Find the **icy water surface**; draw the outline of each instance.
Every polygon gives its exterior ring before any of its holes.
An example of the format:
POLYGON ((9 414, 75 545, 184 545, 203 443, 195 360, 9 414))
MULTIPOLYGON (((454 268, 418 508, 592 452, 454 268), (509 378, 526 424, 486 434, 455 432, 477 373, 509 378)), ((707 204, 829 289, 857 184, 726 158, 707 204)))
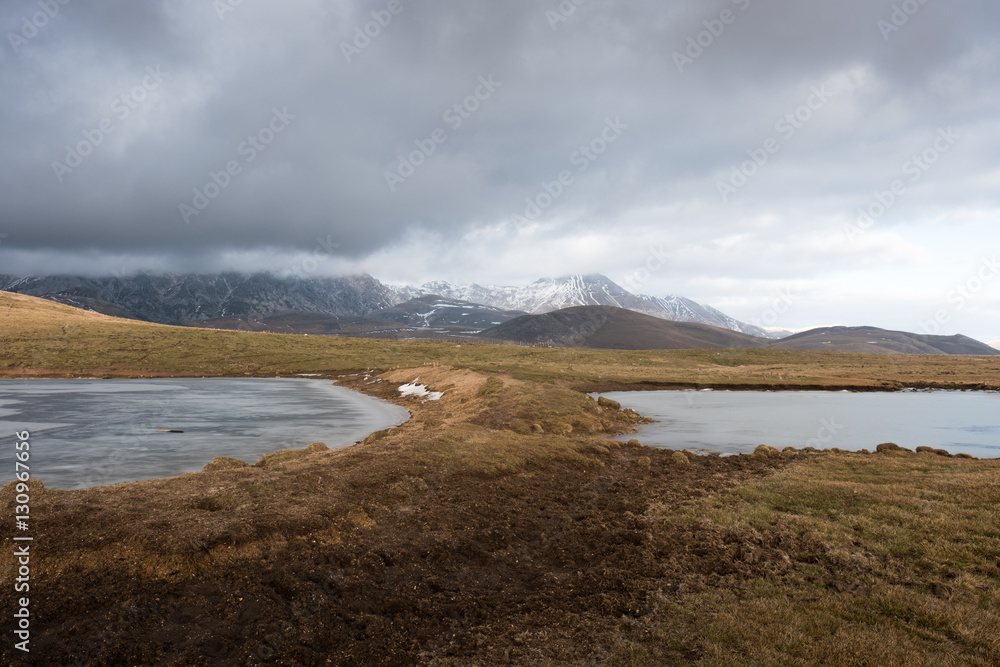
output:
POLYGON ((8 443, 10 465, 1 482, 13 479, 14 431, 30 431, 31 473, 51 488, 71 489, 170 476, 199 470, 215 456, 231 456, 252 464, 264 453, 289 448, 302 448, 318 440, 333 448, 350 445, 375 431, 403 423, 410 416, 406 409, 332 385, 329 381, 302 379, 154 379, 148 380, 26 380, 0 381, 0 432, 8 443), (184 433, 156 433, 160 430, 180 430, 184 433))
POLYGON ((653 424, 642 426, 635 437, 651 446, 725 453, 745 453, 764 443, 778 448, 811 446, 821 449, 836 447, 847 450, 874 449, 879 443, 893 442, 909 449, 925 446, 986 458, 1000 458, 1000 392, 909 391, 889 393, 808 392, 652 391, 648 392, 612 392, 603 395, 656 420, 653 424))

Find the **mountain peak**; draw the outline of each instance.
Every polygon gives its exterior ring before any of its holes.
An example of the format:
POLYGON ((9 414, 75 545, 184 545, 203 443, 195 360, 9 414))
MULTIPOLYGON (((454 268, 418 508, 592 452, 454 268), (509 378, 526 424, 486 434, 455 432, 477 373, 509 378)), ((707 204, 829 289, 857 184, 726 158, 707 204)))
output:
POLYGON ((681 297, 669 296, 664 298, 633 294, 603 274, 568 274, 557 278, 546 277, 536 280, 525 287, 469 285, 459 286, 439 281, 428 283, 419 288, 407 287, 396 291, 407 299, 423 295, 434 294, 444 297, 477 303, 513 311, 521 311, 532 314, 541 314, 578 306, 607 306, 626 309, 665 320, 706 324, 743 333, 769 338, 776 338, 780 336, 751 325, 743 323, 712 308, 681 297))

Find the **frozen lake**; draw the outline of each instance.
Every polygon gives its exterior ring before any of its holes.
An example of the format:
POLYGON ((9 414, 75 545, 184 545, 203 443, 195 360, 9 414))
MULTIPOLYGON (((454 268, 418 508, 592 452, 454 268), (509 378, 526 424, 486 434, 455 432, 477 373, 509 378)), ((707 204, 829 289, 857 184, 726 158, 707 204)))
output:
POLYGON ((1000 392, 909 391, 889 393, 858 392, 649 391, 645 392, 611 392, 603 395, 656 420, 651 424, 639 427, 636 437, 648 445, 673 449, 686 449, 725 453, 748 453, 761 443, 779 448, 812 446, 818 449, 839 448, 847 450, 874 449, 879 443, 892 442, 909 449, 925 446, 986 458, 1000 458, 1000 392))
MULTIPOLYGON (((302 448, 318 440, 333 448, 351 445, 375 431, 403 423, 410 417, 407 409, 333 385, 330 381, 303 379, 146 379, 140 380, 22 380, 0 381, 0 430, 12 444, 15 430, 31 432, 31 474, 52 488, 73 489, 170 476, 199 470, 215 456, 230 456, 253 464, 262 454, 288 448, 302 448), (180 430, 184 433, 156 433, 160 430, 180 430)), ((3 482, 13 479, 13 453, 9 471, 3 482)))

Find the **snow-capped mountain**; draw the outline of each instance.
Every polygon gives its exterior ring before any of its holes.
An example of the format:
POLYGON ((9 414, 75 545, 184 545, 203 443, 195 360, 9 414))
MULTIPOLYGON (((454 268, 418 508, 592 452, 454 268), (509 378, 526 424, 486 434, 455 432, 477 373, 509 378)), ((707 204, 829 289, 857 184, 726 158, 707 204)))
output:
POLYGON ((128 277, 104 277, 56 276, 17 278, 0 275, 0 289, 49 299, 106 314, 168 324, 182 324, 283 313, 321 313, 337 317, 363 317, 382 310, 388 319, 416 327, 443 326, 488 327, 524 313, 541 314, 576 306, 613 306, 672 321, 701 323, 765 338, 781 338, 781 334, 743 323, 715 309, 678 296, 657 297, 633 294, 602 275, 575 275, 557 279, 543 278, 523 287, 506 286, 454 285, 442 281, 417 286, 390 287, 367 275, 332 278, 277 277, 266 273, 249 274, 224 273, 218 274, 137 275, 128 277), (455 302, 418 302, 394 310, 404 302, 432 296, 455 302))
POLYGON ((1000 341, 996 341, 989 343, 990 346, 996 349, 1000 350, 1000 341))
POLYGON ((395 289, 402 298, 434 295, 477 303, 504 309, 539 314, 576 306, 613 306, 646 314, 666 320, 707 324, 740 332, 768 338, 780 338, 780 334, 741 322, 715 309, 678 296, 657 297, 632 294, 603 275, 574 275, 557 279, 543 278, 524 287, 469 285, 455 285, 439 281, 427 283, 419 287, 405 286, 395 289))
POLYGON ((677 296, 655 297, 642 295, 640 298, 647 300, 661 311, 670 314, 666 317, 660 314, 650 313, 662 318, 677 321, 708 324, 722 328, 762 337, 775 339, 787 334, 768 330, 742 322, 712 307, 698 303, 686 298, 677 296))
POLYGON ((402 288, 401 294, 419 296, 434 294, 439 296, 534 314, 539 314, 580 305, 606 305, 632 309, 648 307, 641 300, 603 276, 597 275, 587 276, 576 275, 558 279, 543 278, 525 287, 483 285, 475 284, 457 286, 446 282, 438 281, 427 283, 418 288, 409 286, 402 288))

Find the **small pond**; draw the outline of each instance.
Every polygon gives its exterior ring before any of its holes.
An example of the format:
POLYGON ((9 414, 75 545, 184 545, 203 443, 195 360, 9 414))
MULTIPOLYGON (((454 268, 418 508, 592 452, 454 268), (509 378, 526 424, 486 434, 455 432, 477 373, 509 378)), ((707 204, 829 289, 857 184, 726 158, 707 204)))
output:
POLYGON ((1000 458, 1000 392, 908 391, 887 393, 867 392, 650 391, 646 392, 615 392, 601 394, 656 421, 642 427, 635 437, 648 445, 666 448, 726 453, 747 453, 761 443, 779 448, 812 446, 818 449, 873 450, 879 443, 893 442, 909 449, 925 446, 986 458, 1000 458))
POLYGON ((373 432, 405 422, 410 416, 406 409, 320 380, 302 379, 145 379, 137 380, 0 380, 0 433, 6 434, 11 465, 2 482, 13 479, 13 433, 27 429, 31 435, 31 474, 52 488, 73 489, 163 477, 198 471, 216 455, 237 458, 252 464, 263 454, 286 448, 302 448, 318 440, 333 448, 351 445, 373 432))

